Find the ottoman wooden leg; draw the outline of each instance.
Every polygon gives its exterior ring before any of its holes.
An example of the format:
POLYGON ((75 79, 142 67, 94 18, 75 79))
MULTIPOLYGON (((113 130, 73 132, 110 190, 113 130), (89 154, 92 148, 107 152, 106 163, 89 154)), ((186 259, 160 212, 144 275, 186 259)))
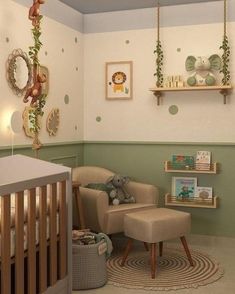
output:
POLYGON ((130 238, 127 243, 127 246, 126 246, 124 254, 122 259, 121 266, 124 266, 124 264, 129 253, 131 249, 133 241, 134 240, 130 238))
POLYGON ((148 243, 144 242, 144 246, 147 252, 148 251, 149 251, 148 243))
POLYGON ((154 280, 155 276, 156 270, 156 243, 151 243, 151 248, 150 252, 151 256, 151 276, 154 280))
POLYGON ((163 251, 163 241, 160 241, 159 244, 159 255, 161 258, 163 251))
POLYGON ((187 242, 185 237, 183 236, 184 237, 180 237, 181 241, 187 256, 190 264, 192 266, 194 266, 193 260, 192 259, 191 254, 188 247, 187 242))

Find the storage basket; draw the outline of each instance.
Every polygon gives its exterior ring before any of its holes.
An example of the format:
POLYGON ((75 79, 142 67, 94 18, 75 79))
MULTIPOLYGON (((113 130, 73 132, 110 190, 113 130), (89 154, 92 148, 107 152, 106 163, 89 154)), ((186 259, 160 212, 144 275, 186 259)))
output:
POLYGON ((73 273, 73 281, 72 285, 74 290, 78 290, 96 288, 103 286, 107 281, 107 272, 105 252, 102 252, 102 254, 99 254, 99 249, 101 245, 105 242, 103 240, 95 244, 89 245, 79 245, 74 242, 72 246, 73 260, 73 267, 72 265, 73 273))

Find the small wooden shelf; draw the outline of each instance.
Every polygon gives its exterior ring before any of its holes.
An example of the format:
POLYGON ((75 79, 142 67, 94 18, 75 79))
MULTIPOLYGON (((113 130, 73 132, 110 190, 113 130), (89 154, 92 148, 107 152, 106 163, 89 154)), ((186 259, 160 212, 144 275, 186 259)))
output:
POLYGON ((232 89, 232 86, 230 85, 223 86, 221 85, 219 86, 199 86, 189 87, 191 86, 184 87, 180 87, 176 88, 156 87, 151 88, 148 90, 152 91, 157 98, 157 105, 160 105, 160 99, 163 95, 164 92, 170 92, 189 91, 211 91, 209 90, 219 91, 221 95, 223 95, 224 100, 224 104, 226 104, 226 98, 229 93, 232 89))
POLYGON ((195 197, 190 200, 182 200, 178 199, 174 196, 171 196, 168 192, 165 196, 165 205, 168 206, 183 206, 187 207, 204 208, 209 208, 213 209, 218 208, 219 202, 219 197, 217 196, 215 196, 211 199, 206 200, 208 199, 203 200, 195 197))
POLYGON ((210 164, 209 170, 202 170, 196 169, 196 166, 192 167, 194 168, 187 167, 189 168, 184 167, 177 169, 172 166, 172 162, 170 161, 165 161, 164 164, 164 168, 165 172, 172 173, 189 173, 206 174, 217 174, 218 172, 218 163, 215 162, 215 163, 210 164))

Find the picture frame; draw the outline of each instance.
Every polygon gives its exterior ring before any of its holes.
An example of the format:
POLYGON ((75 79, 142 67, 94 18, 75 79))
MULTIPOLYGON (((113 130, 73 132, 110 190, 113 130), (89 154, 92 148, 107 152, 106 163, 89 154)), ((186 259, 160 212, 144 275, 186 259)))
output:
POLYGON ((184 200, 191 199, 195 197, 196 197, 197 185, 197 178, 195 177, 172 177, 172 196, 175 196, 177 200, 184 200))
POLYGON ((117 61, 115 62, 106 62, 105 65, 105 95, 106 99, 111 100, 124 99, 122 100, 128 99, 132 99, 133 95, 133 62, 131 61, 117 61))

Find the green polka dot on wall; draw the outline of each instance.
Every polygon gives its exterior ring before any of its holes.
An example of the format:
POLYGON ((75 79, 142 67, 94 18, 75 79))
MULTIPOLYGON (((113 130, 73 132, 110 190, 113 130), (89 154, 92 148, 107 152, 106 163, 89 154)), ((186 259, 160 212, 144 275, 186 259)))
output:
POLYGON ((77 37, 75 37, 75 43, 79 42, 78 41, 77 37))
POLYGON ((64 102, 65 104, 69 104, 69 98, 70 100, 69 95, 66 94, 64 97, 64 102))
POLYGON ((9 41, 10 41, 8 37, 6 37, 6 42, 9 43, 9 41))
POLYGON ((169 108, 169 113, 173 115, 176 115, 177 114, 179 110, 177 105, 171 105, 169 108))
POLYGON ((45 53, 46 57, 48 54, 48 52, 46 50, 45 53))
POLYGON ((64 48, 62 48, 62 53, 64 53, 64 48))
POLYGON ((102 118, 99 116, 97 116, 96 119, 97 122, 101 122, 102 118))

